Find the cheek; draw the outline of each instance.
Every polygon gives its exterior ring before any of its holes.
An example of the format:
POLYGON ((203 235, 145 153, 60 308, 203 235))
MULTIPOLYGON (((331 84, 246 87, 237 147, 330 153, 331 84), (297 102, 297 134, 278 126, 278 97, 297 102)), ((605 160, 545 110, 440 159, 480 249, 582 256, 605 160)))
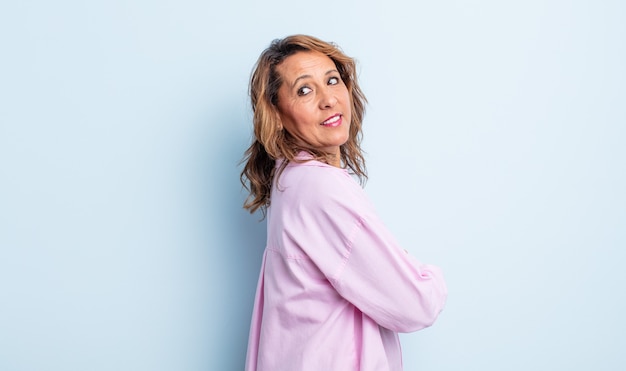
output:
POLYGON ((289 108, 288 115, 293 123, 295 127, 304 127, 308 125, 312 114, 306 105, 299 104, 301 105, 294 105, 289 108))
POLYGON ((289 105, 287 105, 283 103, 278 105, 278 112, 280 117, 283 122, 283 124, 287 123, 292 122, 294 121, 294 117, 293 113, 295 112, 293 107, 289 105))
POLYGON ((298 109, 297 107, 291 106, 290 107, 286 107, 280 111, 280 115, 283 126, 287 132, 288 132, 292 135, 296 135, 299 131, 300 132, 306 127, 306 123, 303 118, 308 115, 303 115, 298 109))
POLYGON ((346 89, 343 96, 344 101, 348 107, 349 108, 351 109, 352 107, 352 98, 348 90, 346 89))
POLYGON ((351 116, 350 117, 350 123, 352 118, 353 112, 353 104, 351 97, 349 93, 346 93, 346 98, 345 96, 346 102, 346 107, 348 110, 347 115, 351 116))

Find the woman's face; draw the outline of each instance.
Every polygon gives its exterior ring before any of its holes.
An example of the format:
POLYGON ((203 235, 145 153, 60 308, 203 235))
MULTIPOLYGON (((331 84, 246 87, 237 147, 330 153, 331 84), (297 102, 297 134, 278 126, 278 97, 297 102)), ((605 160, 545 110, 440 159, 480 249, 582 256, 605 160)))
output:
POLYGON ((340 76, 333 61, 327 56, 319 52, 310 51, 296 53, 290 56, 277 66, 277 71, 283 80, 278 92, 278 110, 284 127, 298 142, 334 155, 339 162, 339 147, 348 140, 351 118, 351 110, 350 95, 346 86, 340 76))

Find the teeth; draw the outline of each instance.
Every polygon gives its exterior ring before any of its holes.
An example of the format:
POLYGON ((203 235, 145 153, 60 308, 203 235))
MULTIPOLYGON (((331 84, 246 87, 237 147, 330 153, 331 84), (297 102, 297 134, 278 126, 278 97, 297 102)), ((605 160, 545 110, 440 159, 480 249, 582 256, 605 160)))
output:
POLYGON ((336 122, 340 119, 340 116, 338 115, 336 116, 335 116, 324 122, 324 124, 330 124, 336 122))

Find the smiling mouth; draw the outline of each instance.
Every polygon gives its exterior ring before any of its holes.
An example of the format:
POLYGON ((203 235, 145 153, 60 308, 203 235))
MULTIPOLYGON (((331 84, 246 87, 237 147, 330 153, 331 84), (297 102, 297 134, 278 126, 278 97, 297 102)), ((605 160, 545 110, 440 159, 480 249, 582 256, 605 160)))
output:
POLYGON ((335 127, 340 125, 342 121, 342 116, 341 114, 337 114, 333 116, 325 120, 325 121, 321 123, 322 126, 331 127, 335 127))

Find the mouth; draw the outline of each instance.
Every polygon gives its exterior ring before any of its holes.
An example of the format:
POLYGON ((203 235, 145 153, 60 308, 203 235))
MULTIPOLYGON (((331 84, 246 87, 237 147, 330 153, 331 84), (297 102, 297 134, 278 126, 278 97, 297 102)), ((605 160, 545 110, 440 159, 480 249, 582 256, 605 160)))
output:
POLYGON ((331 116, 321 123, 322 126, 329 127, 336 127, 342 124, 342 115, 340 114, 336 114, 332 116, 331 116))

